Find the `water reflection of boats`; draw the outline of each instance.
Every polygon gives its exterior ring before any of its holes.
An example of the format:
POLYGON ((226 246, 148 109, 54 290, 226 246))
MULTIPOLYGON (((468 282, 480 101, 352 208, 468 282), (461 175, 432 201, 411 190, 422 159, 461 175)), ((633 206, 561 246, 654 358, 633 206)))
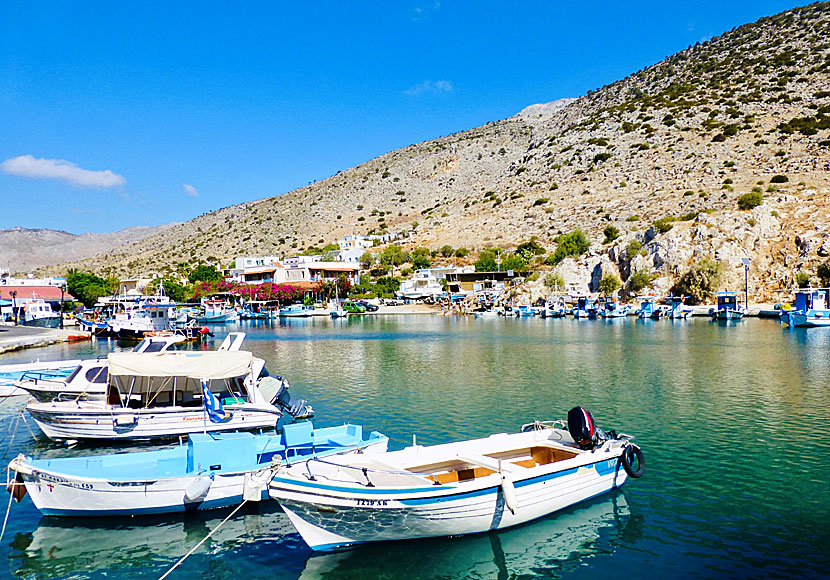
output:
POLYGON ((630 509, 623 495, 620 491, 519 527, 483 534, 452 538, 418 540, 416 545, 410 541, 363 545, 348 551, 315 554, 307 560, 301 579, 328 577, 378 577, 380 569, 395 561, 397 568, 408 571, 409 578, 505 578, 536 577, 540 570, 563 571, 585 565, 585 560, 597 554, 608 554, 613 552, 629 520, 630 509))
MULTIPOLYGON (((168 517, 145 517, 120 521, 120 525, 112 521, 98 522, 44 517, 33 532, 18 535, 10 542, 9 559, 12 575, 27 578, 54 578, 70 576, 85 577, 97 571, 106 571, 119 578, 118 570, 152 568, 150 576, 157 577, 218 526, 229 510, 215 510, 172 520, 168 517)), ((212 559, 254 543, 282 541, 284 535, 294 533, 290 522, 275 503, 246 506, 241 513, 228 520, 191 558, 208 553, 212 559)), ((288 540, 296 538, 292 546, 302 542, 293 534, 288 540)), ((298 558, 298 566, 302 566, 302 559, 298 558)))

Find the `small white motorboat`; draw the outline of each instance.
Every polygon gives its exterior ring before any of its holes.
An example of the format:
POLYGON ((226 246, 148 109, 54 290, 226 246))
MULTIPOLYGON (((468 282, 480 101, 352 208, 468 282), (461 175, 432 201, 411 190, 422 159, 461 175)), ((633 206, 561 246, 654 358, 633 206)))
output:
POLYGON ((58 361, 24 363, 0 365, 0 398, 14 396, 29 396, 28 392, 17 385, 21 380, 32 379, 63 380, 77 367, 81 360, 64 360, 58 361))
POLYGON ((279 308, 279 318, 304 317, 308 317, 312 316, 314 308, 313 307, 300 304, 293 304, 279 308))
MULTIPOLYGON (((10 365, 6 367, 0 367, 0 377, 6 368, 12 370, 16 367, 29 367, 16 378, 14 386, 42 402, 48 402, 56 399, 73 400, 105 400, 107 392, 107 358, 97 358, 96 359, 57 361, 50 363, 41 363, 29 365, 10 365)), ((185 336, 177 335, 145 337, 131 352, 144 353, 166 352, 185 340, 185 336)))
POLYGON ((627 435, 597 430, 589 412, 578 406, 569 412, 566 431, 564 421, 555 424, 531 423, 515 434, 498 434, 485 438, 425 447, 417 445, 369 457, 314 458, 278 470, 270 484, 270 496, 276 498, 307 544, 314 550, 325 550, 367 542, 471 534, 509 527, 539 518, 623 485, 628 477, 642 477, 645 465, 642 453, 627 435))
POLYGON ((153 514, 217 508, 239 504, 245 499, 256 501, 268 498, 267 485, 276 466, 308 458, 353 452, 370 454, 385 452, 389 439, 375 431, 364 439, 362 427, 356 424, 316 429, 310 421, 283 426, 282 433, 195 433, 188 435, 188 441, 171 448, 87 456, 35 459, 21 454, 9 464, 10 479, 18 485, 11 491, 20 499, 27 491, 37 508, 46 516, 100 516, 153 514))

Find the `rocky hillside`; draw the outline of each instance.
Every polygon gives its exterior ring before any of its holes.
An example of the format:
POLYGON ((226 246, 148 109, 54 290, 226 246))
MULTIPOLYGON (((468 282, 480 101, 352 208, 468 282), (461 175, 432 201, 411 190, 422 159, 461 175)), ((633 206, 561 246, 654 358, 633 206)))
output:
POLYGON ((157 227, 135 227, 111 233, 101 234, 88 233, 77 235, 66 232, 47 229, 28 229, 19 227, 0 231, 0 268, 7 269, 13 274, 25 274, 41 267, 81 260, 147 238, 176 224, 157 227))
POLYGON ((750 257, 752 286, 765 291, 790 283, 798 270, 812 271, 830 252, 828 209, 830 186, 830 3, 818 3, 744 25, 577 99, 530 107, 514 117, 392 152, 290 193, 231 207, 201 216, 137 243, 70 266, 117 275, 160 272, 178 262, 229 262, 237 255, 285 255, 330 243, 345 235, 388 232, 409 234, 406 245, 509 248, 534 236, 552 251, 556 235, 581 227, 594 242, 587 258, 561 264, 562 272, 585 284, 608 272, 618 273, 624 281, 632 271, 646 270, 658 275, 657 286, 666 286, 695 260, 710 256, 727 263, 726 284, 744 283, 740 257, 750 257), (750 210, 738 210, 738 197, 754 191, 763 195, 763 204, 750 210), (607 243, 602 231, 612 224, 621 236, 607 243), (633 254, 625 249, 636 238, 643 249, 633 254))

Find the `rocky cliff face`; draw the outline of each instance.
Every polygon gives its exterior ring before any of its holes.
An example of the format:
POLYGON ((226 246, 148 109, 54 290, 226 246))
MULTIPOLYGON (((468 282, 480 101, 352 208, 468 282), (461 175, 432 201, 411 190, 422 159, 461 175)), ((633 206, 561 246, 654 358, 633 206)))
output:
POLYGON ((768 294, 777 285, 789 285, 799 268, 811 272, 830 250, 826 210, 830 183, 830 3, 818 3, 745 25, 577 99, 529 107, 516 116, 446 137, 397 150, 290 193, 231 207, 199 217, 130 246, 70 265, 115 275, 173 271, 176 263, 229 262, 237 255, 285 255, 330 243, 347 234, 406 233, 406 245, 509 248, 534 236, 552 250, 555 236, 580 227, 593 241, 591 252, 577 264, 564 264, 585 287, 595 283, 600 273, 615 273, 625 281, 632 271, 647 270, 659 276, 655 283, 660 289, 701 256, 726 261, 727 285, 744 282, 740 257, 750 257, 752 286, 768 294), (763 204, 751 210, 738 210, 737 198, 753 191, 763 194, 763 204), (644 250, 629 260, 624 249, 636 237, 644 250), (602 231, 612 224, 621 236, 606 245, 602 231), (651 224, 661 219, 674 227, 655 229, 651 224))

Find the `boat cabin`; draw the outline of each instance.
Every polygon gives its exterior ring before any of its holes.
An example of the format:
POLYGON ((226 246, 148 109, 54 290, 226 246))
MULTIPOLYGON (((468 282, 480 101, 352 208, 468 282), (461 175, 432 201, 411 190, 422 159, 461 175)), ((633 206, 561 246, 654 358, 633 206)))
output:
POLYGON ((809 310, 824 310, 828 309, 828 294, 830 294, 830 289, 815 289, 809 288, 796 293, 795 298, 795 311, 806 312, 809 310))
POLYGON ((136 353, 111 353, 108 357, 109 372, 108 377, 107 402, 113 406, 136 408, 177 407, 200 407, 204 405, 202 383, 206 382, 211 392, 225 405, 253 402, 261 402, 261 396, 252 386, 264 367, 264 361, 253 357, 249 351, 208 351, 204 352, 167 352, 154 354, 136 353))
POLYGON ((741 301, 737 293, 731 292, 722 292, 717 294, 717 310, 727 310, 736 311, 741 309, 741 301))

